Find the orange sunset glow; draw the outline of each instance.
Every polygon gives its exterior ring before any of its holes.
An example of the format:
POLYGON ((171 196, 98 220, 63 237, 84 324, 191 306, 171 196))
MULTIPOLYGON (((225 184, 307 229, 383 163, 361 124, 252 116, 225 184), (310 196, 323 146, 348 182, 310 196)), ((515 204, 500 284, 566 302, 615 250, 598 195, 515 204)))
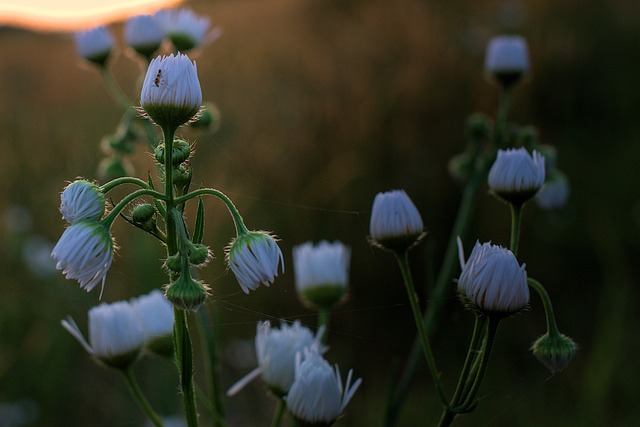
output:
POLYGON ((93 0, 89 2, 85 0, 58 0, 54 3, 50 0, 5 0, 0 2, 0 25, 10 25, 42 31, 73 31, 109 23, 135 14, 152 13, 160 8, 177 5, 181 0, 93 0))

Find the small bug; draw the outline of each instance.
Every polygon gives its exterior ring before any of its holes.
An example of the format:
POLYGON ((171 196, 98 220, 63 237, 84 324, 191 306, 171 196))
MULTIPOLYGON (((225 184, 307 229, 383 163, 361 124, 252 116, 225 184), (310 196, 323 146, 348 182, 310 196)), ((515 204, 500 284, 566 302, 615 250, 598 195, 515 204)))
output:
POLYGON ((162 76, 162 71, 163 70, 159 69, 155 77, 154 82, 155 86, 158 87, 160 86, 160 84, 162 76))

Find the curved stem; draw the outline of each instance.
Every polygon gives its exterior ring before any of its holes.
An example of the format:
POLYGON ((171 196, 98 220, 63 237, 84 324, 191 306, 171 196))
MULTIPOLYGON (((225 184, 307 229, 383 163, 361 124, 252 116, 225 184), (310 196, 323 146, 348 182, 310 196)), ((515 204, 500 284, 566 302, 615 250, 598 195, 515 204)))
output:
POLYGON ((146 189, 150 188, 149 184, 143 180, 133 177, 126 176, 124 177, 120 177, 112 180, 100 186, 100 190, 105 194, 112 190, 118 186, 125 184, 133 184, 137 185, 142 188, 146 189))
POLYGON ((153 409, 144 395, 136 381, 131 366, 125 370, 122 370, 126 383, 131 394, 136 401, 139 407, 155 427, 163 427, 162 421, 157 413, 153 409))
POLYGON ((510 249, 513 254, 517 257, 519 246, 519 242, 520 228, 522 212, 522 205, 514 203, 509 203, 511 211, 511 224, 510 245, 510 249))
POLYGON ((243 234, 248 232, 248 231, 238 210, 233 203, 225 194, 218 190, 209 188, 195 190, 182 196, 175 198, 175 204, 178 205, 184 203, 189 200, 204 195, 208 195, 216 197, 222 201, 227 207, 233 218, 237 234, 243 234))
POLYGON ((104 67, 100 67, 100 73, 103 80, 110 94, 116 103, 120 105, 123 109, 128 110, 132 106, 132 102, 122 90, 113 77, 105 65, 104 67))
POLYGON ((175 319, 174 330, 174 344, 177 361, 180 372, 180 384, 183 397, 184 409, 188 427, 198 427, 198 418, 196 404, 196 397, 193 379, 193 361, 192 346, 189 332, 187 324, 187 312, 174 307, 174 315, 175 319))
POLYGON ((553 334, 560 334, 559 330, 557 326, 550 297, 549 296, 546 290, 541 283, 536 280, 532 278, 528 278, 527 281, 529 286, 537 292, 544 306, 547 324, 547 328, 550 335, 553 334))
POLYGON ((284 415, 286 407, 286 403, 285 403, 284 399, 280 398, 279 397, 278 402, 271 425, 271 427, 280 427, 282 424, 282 422, 284 415))
POLYGON ((126 206, 134 200, 139 197, 144 196, 150 196, 162 200, 166 200, 165 195, 154 190, 150 189, 139 189, 129 194, 123 198, 101 222, 105 224, 109 228, 112 224, 115 219, 126 206))
POLYGON ((445 394, 435 362, 424 323, 422 317, 417 294, 413 282, 408 261, 408 253, 406 250, 400 253, 395 253, 403 278, 416 325, 426 361, 438 393, 444 405, 448 405, 448 400, 445 394))

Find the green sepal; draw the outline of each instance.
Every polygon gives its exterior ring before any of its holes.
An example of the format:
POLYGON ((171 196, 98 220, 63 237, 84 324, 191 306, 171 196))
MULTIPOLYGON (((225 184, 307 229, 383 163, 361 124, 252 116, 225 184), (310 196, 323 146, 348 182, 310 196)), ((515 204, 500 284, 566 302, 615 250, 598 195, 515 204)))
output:
POLYGON ((195 228, 193 233, 193 237, 192 239, 193 243, 198 244, 202 243, 204 232, 204 218, 205 214, 204 203, 202 199, 203 198, 199 198, 197 211, 196 215, 195 228))

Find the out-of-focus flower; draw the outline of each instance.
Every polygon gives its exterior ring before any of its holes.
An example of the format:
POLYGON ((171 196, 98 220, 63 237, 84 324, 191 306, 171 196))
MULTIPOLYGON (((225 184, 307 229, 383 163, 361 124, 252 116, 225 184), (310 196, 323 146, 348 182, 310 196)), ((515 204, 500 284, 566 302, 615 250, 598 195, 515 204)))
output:
POLYGON ((211 39, 211 41, 216 38, 218 30, 214 29, 211 33, 208 33, 212 23, 208 17, 196 15, 190 8, 181 8, 179 9, 166 9, 160 11, 154 16, 159 25, 178 51, 186 51, 202 45, 211 39))
POLYGON ((349 247, 338 241, 332 243, 322 241, 314 246, 312 241, 293 247, 293 257, 296 289, 302 301, 312 306, 323 308, 331 308, 346 294, 349 280, 349 267, 351 251, 349 247))
POLYGON ((525 202, 535 195, 542 186, 545 179, 545 164, 544 159, 541 154, 534 150, 531 156, 524 147, 518 149, 498 150, 497 157, 489 172, 488 179, 488 183, 490 188, 496 195, 510 203, 521 204, 525 202))
POLYGON ((486 73, 504 87, 510 87, 521 79, 530 69, 528 48, 526 40, 520 36, 511 36, 503 35, 492 38, 489 42, 486 51, 484 68, 486 73))
POLYGON ((545 210, 552 210, 559 209, 566 205, 569 198, 570 190, 570 185, 566 176, 562 172, 555 170, 550 173, 540 191, 535 195, 534 200, 539 207, 545 210))
POLYGON ((144 335, 144 342, 146 347, 159 354, 168 356, 173 354, 173 344, 172 340, 173 334, 174 318, 173 307, 164 296, 161 291, 156 289, 150 293, 131 300, 130 304, 134 312, 138 319, 144 335))
POLYGON ((552 374, 562 371, 574 357, 577 350, 577 344, 571 338, 557 332, 553 333, 548 332, 539 338, 533 343, 531 350, 536 358, 548 368, 552 374))
POLYGON ((115 244, 108 228, 99 222, 88 220, 73 223, 65 230, 50 255, 56 260, 56 268, 62 270, 66 278, 78 280, 81 288, 91 291, 98 283, 102 283, 103 290, 106 275, 112 263, 115 244))
POLYGON ((155 18, 149 15, 138 15, 132 17, 126 21, 124 29, 124 37, 126 44, 132 48, 142 56, 150 60, 153 53, 160 47, 165 35, 155 18))
MULTIPOLYGON (((514 254, 508 249, 487 242, 482 245, 477 241, 468 259, 464 265, 458 283, 458 289, 469 301, 474 307, 487 314, 502 315, 509 315, 519 311, 526 307, 530 298, 525 265, 520 266, 514 254)), ((464 256, 460 254, 461 262, 464 256)))
POLYGON ((351 385, 352 371, 349 371, 345 385, 343 386, 339 370, 337 365, 332 369, 328 362, 315 350, 306 348, 304 358, 301 352, 297 353, 295 371, 295 379, 285 399, 288 411, 299 421, 317 426, 330 426, 342 413, 362 382, 359 378, 351 385))
POLYGON ((114 38, 107 28, 103 26, 99 26, 91 29, 74 33, 76 50, 79 56, 100 66, 105 66, 114 45, 114 38))
POLYGON ((70 317, 61 321, 62 326, 70 332, 86 350, 90 354, 109 366, 122 369, 126 369, 137 357, 145 341, 145 334, 135 313, 130 304, 124 301, 120 301, 110 304, 103 303, 90 309, 88 313, 88 342, 83 336, 74 320, 70 317))
POLYGON ((267 232, 261 231, 249 231, 239 235, 230 243, 226 249, 226 261, 236 277, 243 291, 248 294, 250 290, 255 290, 261 283, 268 287, 274 281, 278 274, 278 265, 282 264, 282 271, 284 271, 284 265, 283 256, 275 238, 267 232))
POLYGON ((202 102, 202 93, 197 73, 196 63, 191 61, 185 54, 174 55, 165 56, 159 56, 152 60, 149 66, 143 83, 140 100, 142 108, 152 120, 160 126, 175 128, 187 122, 197 114, 202 102))
POLYGON ((370 236, 372 244, 394 251, 405 251, 418 242, 424 235, 424 226, 419 211, 404 190, 393 190, 391 191, 378 193, 374 199, 370 221, 370 236))
POLYGON ((61 200, 60 211, 64 220, 71 224, 84 220, 99 220, 105 212, 105 197, 99 187, 95 184, 85 180, 76 180, 68 185, 61 194, 61 200))

